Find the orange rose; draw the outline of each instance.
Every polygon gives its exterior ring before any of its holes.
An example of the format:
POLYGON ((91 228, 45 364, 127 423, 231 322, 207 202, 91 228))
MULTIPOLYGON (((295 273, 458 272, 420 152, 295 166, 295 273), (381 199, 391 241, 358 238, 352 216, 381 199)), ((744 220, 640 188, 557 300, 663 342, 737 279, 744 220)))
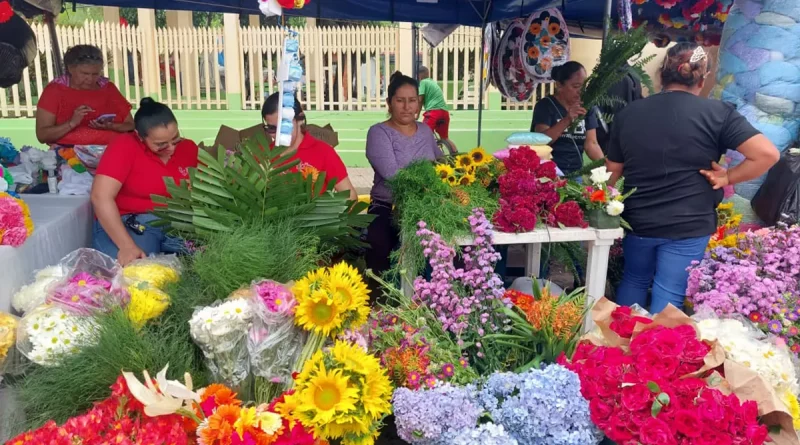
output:
POLYGON ((590 196, 590 201, 594 203, 602 203, 606 201, 606 195, 605 190, 597 190, 593 192, 592 192, 590 196))

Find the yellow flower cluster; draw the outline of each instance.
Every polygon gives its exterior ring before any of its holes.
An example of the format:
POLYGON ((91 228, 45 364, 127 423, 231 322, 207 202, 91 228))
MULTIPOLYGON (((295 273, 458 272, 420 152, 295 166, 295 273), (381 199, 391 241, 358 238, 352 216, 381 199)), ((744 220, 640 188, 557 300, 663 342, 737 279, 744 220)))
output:
POLYGON ((737 232, 742 221, 742 215, 735 212, 734 207, 734 203, 730 202, 720 204, 717 208, 718 230, 711 238, 707 249, 710 250, 720 247, 732 248, 738 245, 740 240, 744 238, 745 234, 737 232))
POLYGON ((393 389, 386 372, 381 366, 377 358, 367 353, 360 346, 338 340, 328 352, 317 351, 314 356, 305 363, 295 382, 295 392, 285 397, 285 403, 277 405, 277 411, 285 418, 297 422, 314 431, 315 439, 341 439, 342 445, 373 445, 378 435, 382 421, 391 411, 390 401, 393 389))
POLYGON ((322 268, 311 272, 304 278, 296 282, 292 289, 297 305, 295 312, 295 323, 304 329, 323 336, 335 336, 349 329, 357 328, 366 322, 369 314, 369 291, 360 273, 354 267, 342 262, 332 267, 322 268))
POLYGON ((17 319, 13 316, 4 312, 0 312, 0 364, 2 364, 7 356, 9 351, 15 344, 15 336, 17 324, 17 319))
POLYGON ((781 400, 783 401, 787 408, 793 419, 793 425, 795 430, 800 430, 800 402, 798 402, 798 399, 790 390, 786 390, 781 396, 781 400))
POLYGON ((159 263, 146 261, 139 263, 134 263, 124 269, 123 275, 130 283, 127 288, 131 298, 126 310, 128 317, 138 329, 143 327, 147 322, 160 316, 168 307, 170 303, 170 296, 164 291, 164 287, 179 280, 179 273, 175 268, 159 263))
MULTIPOLYGON (((495 159, 482 148, 478 147, 465 154, 456 156, 453 160, 453 164, 440 164, 436 166, 436 173, 442 181, 451 186, 468 185, 473 183, 477 180, 484 182, 491 177, 491 172, 485 167, 495 159)), ((487 182, 484 186, 488 185, 487 182)))

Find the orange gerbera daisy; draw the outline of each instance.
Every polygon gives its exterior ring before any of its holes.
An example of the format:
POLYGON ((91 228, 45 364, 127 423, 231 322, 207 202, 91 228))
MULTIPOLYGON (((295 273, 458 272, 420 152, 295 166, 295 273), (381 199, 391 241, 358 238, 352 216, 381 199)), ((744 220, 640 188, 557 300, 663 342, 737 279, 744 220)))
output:
POLYGON ((529 59, 538 59, 540 52, 538 47, 534 45, 531 45, 528 49, 527 54, 529 59))
POLYGON ((551 22, 548 26, 548 30, 549 34, 554 35, 558 34, 561 30, 560 25, 559 23, 551 22))
POLYGON ((535 22, 531 24, 529 28, 529 32, 535 36, 539 34, 541 32, 542 28, 542 24, 535 22))
POLYGON ((243 403, 237 399, 237 393, 233 392, 231 389, 224 385, 218 384, 211 384, 202 392, 201 399, 201 403, 204 402, 214 396, 214 401, 217 406, 224 405, 240 406, 243 403))
POLYGON ((605 190, 597 190, 593 192, 592 192, 590 196, 590 201, 594 203, 601 203, 606 202, 606 195, 605 190))

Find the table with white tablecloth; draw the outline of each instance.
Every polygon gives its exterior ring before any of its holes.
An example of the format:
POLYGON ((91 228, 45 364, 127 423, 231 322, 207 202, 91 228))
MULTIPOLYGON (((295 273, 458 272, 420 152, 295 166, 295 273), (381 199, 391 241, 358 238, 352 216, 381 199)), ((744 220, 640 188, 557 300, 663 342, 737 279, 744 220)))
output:
POLYGON ((0 302, 0 311, 10 311, 12 297, 17 290, 32 280, 36 271, 56 263, 69 253, 79 248, 91 246, 93 214, 89 196, 69 196, 45 194, 46 195, 21 195, 22 199, 28 204, 34 225, 33 235, 20 247, 0 246, 0 302))

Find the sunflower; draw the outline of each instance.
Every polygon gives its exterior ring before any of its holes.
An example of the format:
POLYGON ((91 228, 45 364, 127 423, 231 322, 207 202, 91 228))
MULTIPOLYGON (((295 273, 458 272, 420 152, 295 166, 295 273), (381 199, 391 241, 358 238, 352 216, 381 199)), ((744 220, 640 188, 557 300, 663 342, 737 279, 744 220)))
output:
POLYGON ((445 182, 451 186, 454 186, 458 184, 458 179, 456 176, 452 175, 451 175, 447 177, 445 182))
POLYGON ((298 382, 298 386, 302 388, 299 392, 300 403, 296 411, 314 413, 310 425, 304 425, 311 427, 325 425, 343 414, 356 409, 355 405, 358 400, 358 389, 350 385, 350 381, 340 368, 328 371, 322 362, 317 373, 304 382, 298 382))
POLYGON ((292 288, 294 294, 296 299, 307 298, 311 295, 312 291, 320 287, 327 278, 327 271, 325 268, 321 268, 314 271, 309 272, 305 277, 297 281, 292 288))
POLYGON ((491 158, 482 147, 477 147, 470 151, 468 154, 472 161, 475 166, 481 166, 487 164, 491 158))
POLYGON ((464 186, 472 184, 475 180, 475 178, 473 174, 466 174, 460 178, 458 184, 464 186))
POLYGON ((343 311, 352 310, 354 307, 368 304, 369 298, 369 290, 361 275, 356 269, 344 262, 341 262, 330 268, 327 280, 325 286, 335 298, 338 298, 343 305, 343 311))
POLYGON ((366 353, 363 349, 356 345, 348 342, 336 342, 334 346, 331 348, 330 352, 334 360, 346 370, 364 375, 380 371, 380 364, 374 357, 366 353))
MULTIPOLYGON (((392 395, 393 389, 390 381, 383 369, 378 368, 375 372, 367 373, 362 380, 362 385, 361 402, 366 412, 375 420, 379 420, 391 412, 391 405, 389 401, 392 395)), ((377 359, 372 358, 376 366, 378 365, 377 359)))
POLYGON ((470 167, 473 163, 472 158, 468 155, 461 155, 456 158, 456 165, 460 168, 466 169, 470 167))
POLYGON ((321 435, 330 438, 340 438, 349 435, 357 434, 362 436, 370 434, 372 424, 371 422, 361 418, 348 416, 346 419, 340 419, 323 425, 321 429, 321 435))
POLYGON ((435 168, 437 175, 441 180, 446 180, 448 176, 453 175, 454 171, 453 167, 448 164, 438 164, 435 168))
POLYGON ((309 297, 305 298, 298 298, 298 306, 296 307, 295 322, 297 325, 307 330, 327 336, 333 331, 341 327, 342 323, 341 313, 342 309, 338 300, 330 295, 329 292, 323 289, 318 289, 313 291, 309 297))

